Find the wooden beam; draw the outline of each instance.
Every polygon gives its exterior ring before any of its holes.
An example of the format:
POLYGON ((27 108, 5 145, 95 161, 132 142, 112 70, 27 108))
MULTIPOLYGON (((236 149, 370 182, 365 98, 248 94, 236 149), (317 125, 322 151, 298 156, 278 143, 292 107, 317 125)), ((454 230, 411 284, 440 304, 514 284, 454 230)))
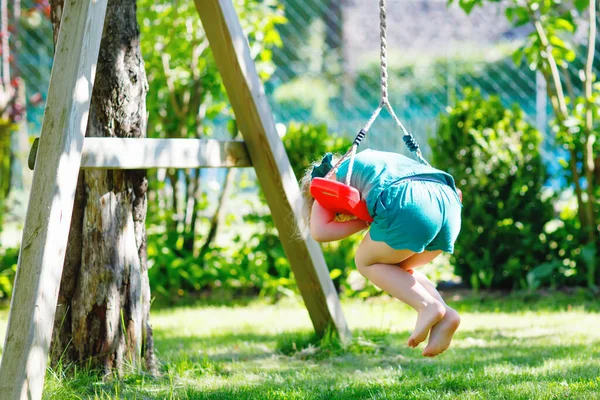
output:
MULTIPOLYGON (((252 166, 244 141, 222 141, 211 139, 163 139, 131 138, 90 138, 85 139, 82 151, 81 169, 139 169, 162 168, 239 168, 252 166)), ((35 141, 30 155, 31 165, 35 162, 37 147, 35 141)))
POLYGON ((340 301, 331 279, 320 247, 310 236, 306 227, 302 196, 284 147, 276 129, 273 117, 251 56, 247 42, 231 0, 194 0, 235 114, 238 126, 243 136, 254 167, 268 203, 283 246, 288 257, 298 285, 316 331, 322 335, 329 327, 337 331, 343 340, 349 339, 350 335, 341 307, 340 301))
POLYGON ((86 130, 96 66, 103 29, 107 0, 66 1, 52 69, 39 149, 22 239, 22 243, 0 369, 0 397, 7 400, 26 399, 41 400, 55 312, 71 218, 84 138, 86 130))

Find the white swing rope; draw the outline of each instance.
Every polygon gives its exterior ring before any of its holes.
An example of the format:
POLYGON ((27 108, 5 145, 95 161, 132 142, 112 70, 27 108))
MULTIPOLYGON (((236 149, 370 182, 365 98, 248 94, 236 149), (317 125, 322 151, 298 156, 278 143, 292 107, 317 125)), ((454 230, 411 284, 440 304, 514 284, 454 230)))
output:
POLYGON ((395 122, 400 128, 403 134, 403 140, 410 151, 415 153, 418 160, 425 165, 429 165, 422 155, 422 153, 413 135, 408 132, 396 115, 388 99, 388 83, 387 60, 387 45, 386 0, 379 0, 380 18, 380 62, 381 70, 380 74, 381 80, 381 100, 379 105, 363 128, 359 132, 355 139, 351 148, 336 164, 325 177, 327 179, 331 177, 339 167, 344 160, 350 157, 350 161, 344 184, 349 185, 354 163, 354 159, 358 147, 366 135, 368 131, 384 107, 387 109, 395 122))

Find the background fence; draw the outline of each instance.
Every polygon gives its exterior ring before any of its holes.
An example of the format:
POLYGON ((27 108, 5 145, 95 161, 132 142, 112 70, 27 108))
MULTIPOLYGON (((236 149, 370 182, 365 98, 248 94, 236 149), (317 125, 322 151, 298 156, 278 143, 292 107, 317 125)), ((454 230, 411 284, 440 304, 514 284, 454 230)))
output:
MULTIPOLYGON (((507 104, 518 103, 531 121, 544 131, 547 119, 551 112, 545 93, 545 85, 525 63, 518 66, 512 61, 511 52, 531 32, 529 27, 512 28, 504 15, 506 2, 487 3, 468 16, 456 5, 447 6, 447 0, 388 0, 388 39, 390 100, 399 117, 415 135, 427 154, 426 136, 436 133, 438 115, 460 95, 462 88, 469 86, 478 88, 486 95, 497 95, 507 104)), ((276 71, 265 85, 277 122, 286 124, 293 121, 326 124, 333 133, 352 135, 360 129, 379 102, 379 17, 378 0, 280 0, 288 22, 278 27, 284 45, 274 51, 276 71)), ((23 16, 18 47, 19 67, 26 82, 29 94, 40 92, 45 98, 52 61, 52 34, 50 22, 40 12, 23 16)), ((366 142, 366 146, 404 151, 398 131, 385 111, 373 127, 366 142)), ((43 115, 43 107, 29 107, 28 114, 31 135, 38 133, 43 115)), ((577 47, 578 59, 570 67, 576 69, 581 67, 585 59, 582 49, 577 47)), ((34 7, 37 0, 24 0, 23 9, 34 7)), ((586 40, 584 31, 575 41, 586 40)), ((600 63, 597 58, 596 72, 600 63)))

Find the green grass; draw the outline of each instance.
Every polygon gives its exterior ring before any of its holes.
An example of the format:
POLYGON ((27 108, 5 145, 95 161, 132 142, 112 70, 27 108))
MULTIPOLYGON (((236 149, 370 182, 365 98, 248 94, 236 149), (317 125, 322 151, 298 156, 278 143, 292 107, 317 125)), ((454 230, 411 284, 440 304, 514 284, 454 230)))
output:
MULTIPOLYGON (((415 313, 393 299, 344 302, 344 310, 356 340, 344 350, 335 339, 317 341, 312 337, 308 315, 298 300, 289 299, 274 305, 255 302, 236 307, 200 306, 156 311, 153 316, 157 352, 161 362, 161 376, 157 378, 136 374, 105 382, 87 372, 50 371, 46 380, 45 398, 50 399, 425 399, 597 399, 600 395, 600 318, 598 300, 584 292, 574 295, 551 293, 546 295, 476 296, 449 296, 448 301, 461 311, 463 321, 450 350, 435 359, 422 358, 420 350, 407 348, 405 344, 415 320, 415 313)), ((7 313, 0 314, 0 336, 4 332, 7 313)))

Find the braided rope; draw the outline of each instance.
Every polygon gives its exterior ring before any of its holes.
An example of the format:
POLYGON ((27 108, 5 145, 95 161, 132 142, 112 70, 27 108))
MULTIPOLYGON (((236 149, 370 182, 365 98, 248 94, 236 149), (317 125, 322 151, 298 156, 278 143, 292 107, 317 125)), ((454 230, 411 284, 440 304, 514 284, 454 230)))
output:
POLYGON ((396 123, 401 129, 403 133, 403 140, 406 145, 410 151, 414 153, 419 161, 425 165, 430 165, 424 158, 418 144, 417 144, 416 140, 412 134, 410 134, 398 118, 395 113, 390 103, 386 101, 386 107, 390 113, 393 119, 396 123))
POLYGON ((388 77, 387 68, 387 36, 386 32, 387 26, 386 19, 387 15, 386 10, 386 0, 380 0, 379 4, 380 10, 380 49, 381 71, 380 75, 381 77, 381 103, 384 104, 388 101, 388 92, 387 81, 388 77))
POLYGON ((419 161, 426 165, 430 165, 424 158, 415 138, 408 131, 397 117, 389 101, 388 94, 387 50, 387 23, 386 0, 379 0, 380 20, 380 60, 381 96, 381 100, 379 105, 363 128, 360 131, 356 137, 350 150, 342 157, 324 178, 330 178, 337 170, 343 161, 350 157, 350 161, 345 179, 345 184, 349 186, 353 169, 355 156, 359 145, 384 107, 387 109, 395 122, 400 128, 403 134, 403 140, 409 150, 414 153, 419 161))
POLYGON ((352 148, 346 152, 334 166, 325 176, 324 178, 326 179, 330 179, 332 175, 336 172, 344 160, 345 160, 350 156, 352 152, 352 148))

